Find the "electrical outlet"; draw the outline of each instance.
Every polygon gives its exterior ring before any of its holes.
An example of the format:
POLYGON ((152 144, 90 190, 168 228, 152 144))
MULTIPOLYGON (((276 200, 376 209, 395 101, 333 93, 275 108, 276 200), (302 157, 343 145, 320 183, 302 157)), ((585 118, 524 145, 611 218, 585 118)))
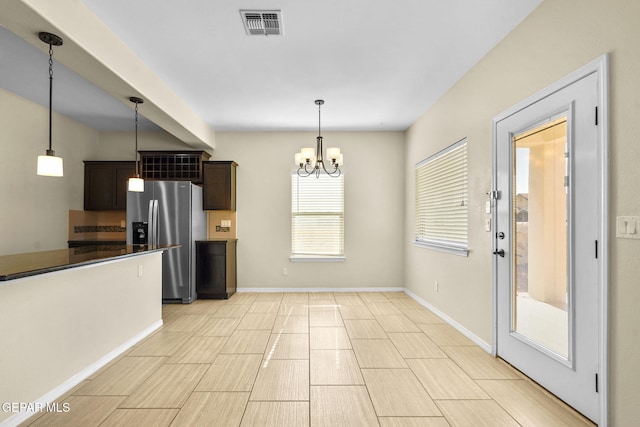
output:
POLYGON ((138 269, 137 273, 138 277, 142 277, 143 275, 143 265, 138 265, 138 269))
POLYGON ((285 268, 282 268, 282 274, 283 276, 287 276, 288 274, 288 270, 285 266, 285 268))

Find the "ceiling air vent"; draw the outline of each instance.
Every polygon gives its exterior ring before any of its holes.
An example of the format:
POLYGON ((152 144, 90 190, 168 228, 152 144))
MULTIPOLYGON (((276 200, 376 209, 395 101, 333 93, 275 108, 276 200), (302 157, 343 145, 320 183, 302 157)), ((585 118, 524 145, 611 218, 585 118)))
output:
POLYGON ((283 35, 282 20, 282 15, 281 10, 240 10, 241 15, 245 29, 247 35, 283 35))

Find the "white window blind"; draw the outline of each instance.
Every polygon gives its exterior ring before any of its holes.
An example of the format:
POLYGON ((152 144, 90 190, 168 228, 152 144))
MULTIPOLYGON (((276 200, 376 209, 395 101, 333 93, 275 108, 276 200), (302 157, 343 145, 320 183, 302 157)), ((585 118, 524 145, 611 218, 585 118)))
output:
POLYGON ((466 255, 468 243, 467 236, 467 184, 467 147, 466 138, 424 160, 416 165, 415 199, 415 239, 416 243, 466 255))
POLYGON ((292 255, 313 256, 344 256, 344 174, 336 178, 321 173, 318 178, 312 176, 304 178, 292 173, 292 255))

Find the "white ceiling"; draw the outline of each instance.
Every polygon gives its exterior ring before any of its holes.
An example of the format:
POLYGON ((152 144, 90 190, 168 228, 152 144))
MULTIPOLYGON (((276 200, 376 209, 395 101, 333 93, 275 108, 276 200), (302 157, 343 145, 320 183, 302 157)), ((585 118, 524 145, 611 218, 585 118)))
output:
MULTIPOLYGON (((177 2, 150 0, 82 0, 87 7, 209 125, 217 131, 290 130, 312 130, 317 128, 317 108, 313 101, 321 97, 326 102, 322 109, 323 130, 405 130, 480 59, 527 16, 543 0, 322 0, 189 0, 177 2), (284 36, 246 36, 240 16, 239 9, 282 9, 284 36)), ((131 130, 131 109, 57 62, 54 69, 54 108, 99 130, 131 130)), ((48 102, 47 56, 6 29, 0 28, 0 86, 44 105, 48 102)), ((153 124, 143 123, 145 129, 153 129, 153 124)))

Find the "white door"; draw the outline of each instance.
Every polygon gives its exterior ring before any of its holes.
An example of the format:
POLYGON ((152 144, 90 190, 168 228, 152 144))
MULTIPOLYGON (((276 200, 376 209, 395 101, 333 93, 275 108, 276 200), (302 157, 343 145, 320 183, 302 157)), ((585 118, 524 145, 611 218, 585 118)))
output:
POLYGON ((505 113, 494 120, 494 204, 495 208, 494 283, 497 306, 496 353, 502 358, 595 422, 600 422, 601 402, 599 395, 602 379, 600 346, 602 266, 604 189, 600 131, 597 122, 600 99, 600 76, 594 71, 505 113))

